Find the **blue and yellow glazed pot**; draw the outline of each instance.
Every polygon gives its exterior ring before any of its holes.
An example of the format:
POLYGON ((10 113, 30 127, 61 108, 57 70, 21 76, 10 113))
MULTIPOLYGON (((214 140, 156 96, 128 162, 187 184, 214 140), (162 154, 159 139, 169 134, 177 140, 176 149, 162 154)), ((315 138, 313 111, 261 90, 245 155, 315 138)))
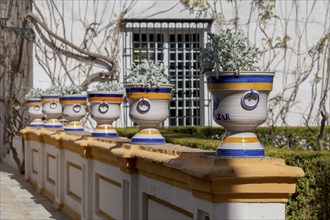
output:
POLYGON ((57 119, 61 116, 62 112, 62 107, 59 101, 59 95, 57 94, 44 94, 41 96, 42 106, 42 112, 47 116, 47 120, 45 124, 44 125, 45 128, 54 129, 62 129, 62 123, 57 119))
POLYGON ((31 121, 29 125, 29 126, 33 128, 37 128, 44 127, 44 123, 42 119, 44 115, 42 112, 42 105, 41 98, 30 98, 26 100, 26 103, 28 107, 28 113, 31 121))
POLYGON ((114 128, 113 129, 112 123, 120 117, 120 106, 123 101, 123 92, 103 91, 92 91, 88 93, 88 98, 90 105, 90 110, 91 116, 97 123, 96 127, 92 133, 92 136, 97 137, 117 138, 118 134, 114 128))
POLYGON ((217 76, 212 74, 207 74, 207 82, 208 88, 213 97, 213 117, 214 121, 226 129, 226 134, 221 144, 217 149, 217 155, 221 156, 258 157, 264 157, 264 150, 254 132, 255 128, 265 122, 267 118, 267 98, 273 87, 273 78, 275 74, 274 72, 247 72, 243 71, 236 75, 232 72, 224 72, 217 76))
POLYGON ((171 98, 172 85, 162 85, 158 87, 144 88, 146 87, 139 87, 128 84, 125 85, 126 94, 129 104, 129 116, 131 120, 140 126, 140 130, 131 140, 132 143, 137 144, 165 144, 165 138, 162 136, 157 128, 157 126, 165 120, 168 116, 169 102, 171 98))
POLYGON ((69 95, 66 95, 60 96, 60 102, 63 108, 62 107, 62 112, 63 118, 67 120, 68 122, 66 126, 64 126, 64 131, 69 132, 82 132, 85 130, 84 129, 80 122, 80 119, 86 115, 87 96, 82 94, 73 94, 69 95))

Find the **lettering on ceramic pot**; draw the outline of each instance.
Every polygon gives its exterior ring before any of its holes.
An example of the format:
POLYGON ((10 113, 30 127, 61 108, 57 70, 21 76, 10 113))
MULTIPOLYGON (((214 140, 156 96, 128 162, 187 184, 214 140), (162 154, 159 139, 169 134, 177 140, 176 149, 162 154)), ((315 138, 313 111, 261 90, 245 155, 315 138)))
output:
POLYGON ((213 110, 216 110, 218 108, 220 101, 217 97, 213 97, 213 110))
POLYGON ((226 121, 230 120, 230 115, 228 113, 222 114, 218 113, 220 114, 215 114, 216 121, 217 120, 221 120, 226 121))

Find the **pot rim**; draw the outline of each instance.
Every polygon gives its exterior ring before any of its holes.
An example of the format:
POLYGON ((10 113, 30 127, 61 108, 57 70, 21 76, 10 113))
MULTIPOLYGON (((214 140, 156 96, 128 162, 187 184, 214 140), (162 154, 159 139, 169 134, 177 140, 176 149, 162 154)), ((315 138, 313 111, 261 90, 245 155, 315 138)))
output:
POLYGON ((36 98, 32 97, 30 98, 28 98, 24 101, 28 102, 26 101, 40 101, 41 103, 41 98, 37 98, 36 96, 36 98))
POLYGON ((122 91, 109 91, 103 90, 105 91, 87 91, 87 95, 92 94, 124 94, 124 92, 122 91))
MULTIPOLYGON (((134 85, 130 83, 124 83, 124 87, 125 89, 128 88, 148 88, 150 87, 148 87, 144 85, 134 85)), ((174 88, 174 85, 172 84, 162 84, 158 86, 151 86, 150 88, 170 88, 174 88)))
POLYGON ((64 95, 60 95, 59 98, 64 97, 87 97, 87 94, 66 94, 64 95))
POLYGON ((207 72, 205 74, 206 77, 213 77, 230 76, 237 76, 244 75, 242 76, 253 75, 259 76, 264 75, 271 76, 275 76, 275 71, 239 71, 239 74, 233 71, 229 71, 219 72, 219 74, 214 73, 216 72, 211 71, 207 72))

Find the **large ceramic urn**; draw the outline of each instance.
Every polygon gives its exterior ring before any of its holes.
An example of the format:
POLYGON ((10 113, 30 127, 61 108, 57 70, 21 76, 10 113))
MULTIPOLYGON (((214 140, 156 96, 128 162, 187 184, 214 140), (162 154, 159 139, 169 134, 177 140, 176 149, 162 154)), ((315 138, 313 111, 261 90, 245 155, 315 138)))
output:
POLYGON ((224 72, 217 76, 216 76, 211 73, 207 75, 207 80, 208 88, 213 96, 213 117, 214 121, 226 129, 226 133, 224 138, 217 150, 217 156, 246 157, 264 157, 264 150, 254 131, 256 127, 265 122, 267 118, 267 98, 272 89, 273 83, 274 72, 240 72, 239 75, 234 75, 233 72, 224 72))
POLYGON ((90 105, 90 109, 91 117, 98 123, 92 134, 93 138, 94 137, 118 138, 118 134, 112 125, 112 123, 120 117, 120 106, 123 101, 123 92, 107 91, 92 91, 88 93, 88 98, 90 105))
POLYGON ((80 121, 82 117, 86 115, 87 96, 82 94, 72 94, 68 95, 64 95, 60 97, 60 102, 63 107, 62 113, 64 120, 65 118, 68 122, 66 126, 64 126, 64 131, 69 132, 83 132, 84 130, 83 126, 82 126, 80 121))
POLYGON ((57 94, 44 94, 41 96, 42 106, 42 112, 47 116, 47 120, 45 124, 44 125, 45 128, 54 129, 62 129, 62 123, 57 119, 61 116, 62 112, 62 107, 59 101, 59 95, 57 94))
POLYGON ((28 113, 31 121, 29 125, 29 127, 36 128, 44 127, 43 117, 44 115, 42 111, 42 105, 41 98, 28 98, 26 101, 26 103, 28 107, 28 113))
POLYGON ((139 125, 139 129, 138 133, 133 136, 130 143, 139 144, 165 144, 165 138, 162 136, 157 128, 157 126, 161 123, 168 117, 169 103, 171 97, 172 85, 162 85, 158 87, 153 87, 149 88, 139 87, 128 84, 125 85, 126 94, 129 104, 129 116, 132 121, 139 125))

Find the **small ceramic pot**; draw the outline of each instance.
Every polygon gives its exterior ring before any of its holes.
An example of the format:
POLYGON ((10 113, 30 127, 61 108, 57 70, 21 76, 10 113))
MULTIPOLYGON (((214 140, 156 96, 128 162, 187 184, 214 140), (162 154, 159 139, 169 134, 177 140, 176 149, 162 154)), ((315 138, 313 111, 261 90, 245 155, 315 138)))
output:
POLYGON ((33 128, 37 128, 44 127, 44 124, 42 118, 44 115, 42 112, 42 105, 41 98, 30 98, 26 100, 26 103, 28 107, 28 113, 31 121, 29 125, 29 126, 33 128))
POLYGON ((83 132, 84 130, 80 122, 80 119, 86 115, 87 96, 82 94, 73 94, 71 95, 64 95, 60 97, 60 102, 63 107, 62 113, 63 117, 63 118, 67 120, 67 124, 68 125, 64 126, 64 131, 69 132, 83 132))
POLYGON ((48 119, 44 125, 45 128, 54 129, 62 129, 62 124, 58 119, 58 117, 60 117, 62 113, 62 109, 61 105, 59 101, 59 95, 55 94, 44 94, 41 96, 42 106, 42 111, 45 115, 46 113, 47 119, 48 119))
POLYGON ((269 94, 272 89, 274 72, 246 72, 242 71, 237 77, 231 72, 224 72, 219 77, 208 73, 207 80, 208 88, 213 96, 213 117, 214 121, 226 129, 226 133, 224 138, 217 150, 217 156, 246 157, 264 157, 264 150, 254 132, 255 128, 265 122, 267 118, 267 99, 269 94))
POLYGON ((114 128, 113 129, 112 123, 120 117, 120 106, 123 101, 123 92, 99 91, 88 92, 88 98, 90 105, 90 109, 91 117, 98 123, 92 134, 93 137, 98 137, 117 138, 118 134, 114 128))
POLYGON ((165 138, 162 136, 157 128, 157 126, 165 120, 168 116, 169 101, 171 98, 172 85, 162 85, 158 87, 154 87, 148 88, 138 87, 127 84, 125 86, 126 92, 126 96, 128 100, 129 104, 129 116, 131 120, 140 126, 139 132, 132 137, 131 143, 138 144, 165 144, 165 138))

